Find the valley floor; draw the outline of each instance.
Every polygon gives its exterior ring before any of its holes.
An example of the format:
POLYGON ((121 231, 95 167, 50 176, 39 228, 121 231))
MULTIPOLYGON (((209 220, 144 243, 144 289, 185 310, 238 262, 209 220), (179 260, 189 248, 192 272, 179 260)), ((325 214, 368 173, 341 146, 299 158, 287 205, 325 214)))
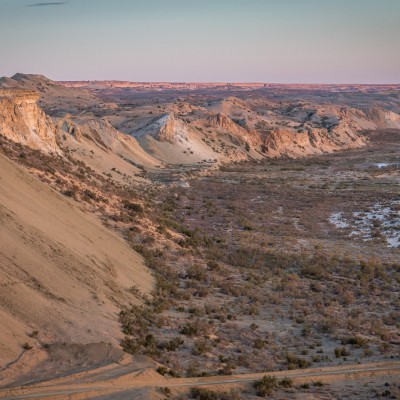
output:
MULTIPOLYGON (((47 387, 48 395, 41 391, 55 375, 48 367, 48 356, 18 378, 7 377, 8 390, 0 393, 5 398, 121 398, 187 398, 187 392, 153 388, 167 387, 177 379, 190 378, 189 387, 202 381, 235 384, 235 377, 242 374, 278 374, 280 378, 293 374, 297 376, 293 389, 274 391, 276 398, 375 398, 381 396, 398 396, 399 344, 400 249, 396 245, 400 228, 399 176, 400 133, 395 130, 369 133, 369 145, 365 148, 310 158, 269 160, 233 164, 214 171, 186 169, 148 173, 147 180, 158 183, 131 192, 104 182, 96 186, 96 199, 111 198, 107 204, 86 195, 88 188, 78 186, 72 195, 87 212, 95 212, 107 227, 118 231, 135 250, 142 254, 157 281, 156 289, 151 297, 132 286, 129 291, 142 299, 143 305, 125 306, 119 316, 124 338, 121 343, 122 348, 147 366, 137 367, 129 356, 118 355, 118 365, 104 363, 93 370, 88 365, 66 368, 60 380, 60 391, 47 387), (114 389, 118 378, 140 382, 140 391, 115 394, 97 392, 106 372, 114 389), (326 382, 309 368, 344 369, 345 377, 322 387, 312 385, 315 380, 326 382), (75 380, 88 378, 95 389, 76 393, 75 380), (355 368, 376 368, 377 362, 386 370, 371 370, 358 381, 353 374, 355 368), (301 387, 300 375, 310 379, 309 387, 301 387), (384 371, 387 377, 381 378, 379 371, 384 371)), ((45 163, 36 165, 39 177, 61 193, 67 193, 66 181, 48 171, 40 172, 45 163)), ((214 398, 255 398, 255 391, 249 387, 240 393, 214 398)), ((21 159, 10 144, 2 150, 24 165, 31 157, 21 159)), ((42 345, 40 333, 34 351, 42 345)), ((41 350, 51 354, 52 346, 41 350)), ((92 184, 88 177, 82 184, 92 184)), ((16 374, 21 363, 13 367, 16 374)), ((31 357, 28 349, 23 357, 31 357)), ((75 176, 72 168, 69 177, 75 176)))

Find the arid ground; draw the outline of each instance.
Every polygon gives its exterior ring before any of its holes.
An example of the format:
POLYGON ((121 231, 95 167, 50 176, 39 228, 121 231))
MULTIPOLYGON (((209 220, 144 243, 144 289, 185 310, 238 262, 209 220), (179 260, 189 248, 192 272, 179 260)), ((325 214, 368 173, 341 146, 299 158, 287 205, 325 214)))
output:
POLYGON ((283 399, 399 398, 400 316, 400 91, 399 86, 349 85, 303 86, 266 85, 140 84, 121 82, 53 82, 41 76, 20 74, 0 80, 0 318, 0 398, 109 399, 153 398, 252 399, 260 395, 283 399))

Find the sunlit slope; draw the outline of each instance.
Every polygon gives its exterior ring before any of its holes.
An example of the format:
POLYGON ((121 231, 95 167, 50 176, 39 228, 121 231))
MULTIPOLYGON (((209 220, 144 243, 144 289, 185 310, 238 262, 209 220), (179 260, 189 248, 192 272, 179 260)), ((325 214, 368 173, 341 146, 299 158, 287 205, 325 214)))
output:
POLYGON ((143 294, 152 291, 153 280, 141 257, 134 251, 117 235, 103 227, 99 221, 83 212, 78 205, 58 194, 1 155, 0 156, 0 317, 1 321, 0 338, 0 366, 13 359, 22 351, 22 345, 27 342, 34 346, 55 341, 66 341, 82 343, 104 341, 117 343, 121 336, 117 318, 120 305, 138 301, 128 289, 135 285, 143 294), (32 338, 27 335, 38 330, 38 338, 32 338))

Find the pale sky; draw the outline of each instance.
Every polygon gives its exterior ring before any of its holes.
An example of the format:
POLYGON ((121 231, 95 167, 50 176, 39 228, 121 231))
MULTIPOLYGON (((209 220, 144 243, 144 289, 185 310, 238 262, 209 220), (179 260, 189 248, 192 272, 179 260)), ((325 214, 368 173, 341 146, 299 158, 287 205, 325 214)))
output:
POLYGON ((99 80, 108 79, 138 81, 157 81, 317 83, 400 83, 400 0, 66 0, 0 0, 0 76, 10 76, 17 72, 43 74, 54 80, 99 80))

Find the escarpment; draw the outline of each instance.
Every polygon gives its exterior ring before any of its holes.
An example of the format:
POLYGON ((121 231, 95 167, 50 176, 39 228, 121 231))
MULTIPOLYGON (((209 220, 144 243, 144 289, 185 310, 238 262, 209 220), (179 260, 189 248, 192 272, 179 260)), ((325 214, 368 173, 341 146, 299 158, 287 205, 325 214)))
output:
POLYGON ((56 129, 50 117, 46 115, 37 103, 39 96, 37 92, 29 90, 11 89, 0 89, 0 133, 11 140, 42 151, 46 153, 56 153, 60 155, 61 151, 57 144, 56 137, 56 129))

